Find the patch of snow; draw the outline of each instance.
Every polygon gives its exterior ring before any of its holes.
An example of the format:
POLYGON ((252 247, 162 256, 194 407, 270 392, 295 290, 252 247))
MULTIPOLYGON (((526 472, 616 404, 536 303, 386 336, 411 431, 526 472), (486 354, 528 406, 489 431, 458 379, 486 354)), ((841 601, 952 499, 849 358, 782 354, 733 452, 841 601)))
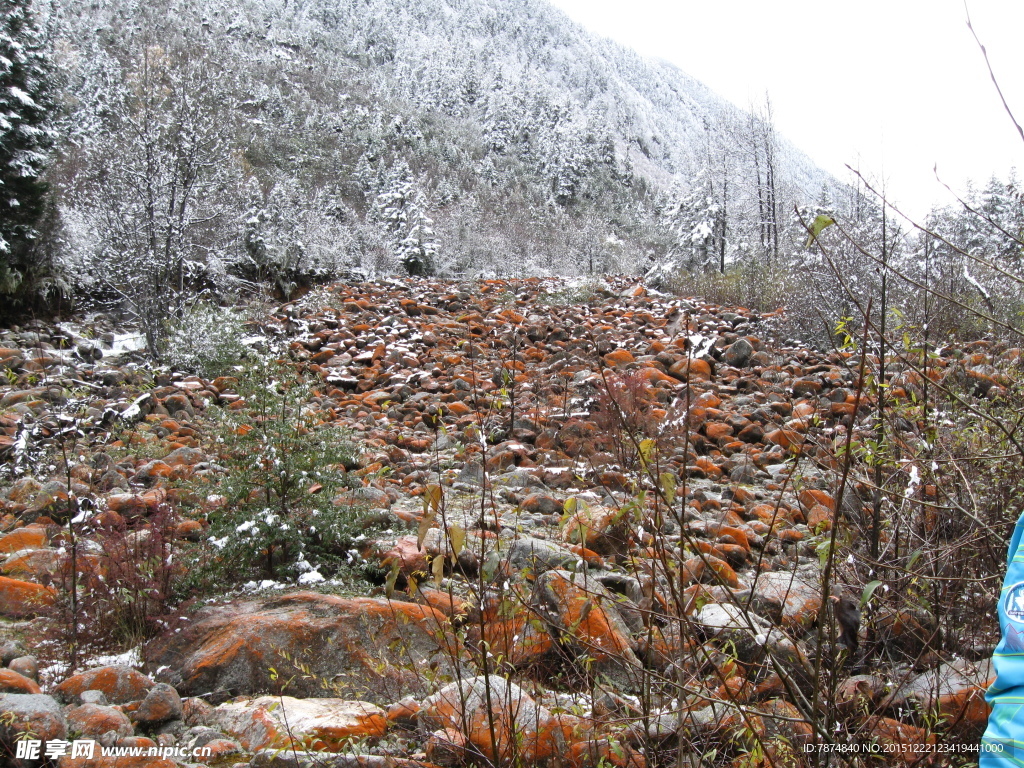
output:
POLYGON ((268 579, 265 579, 258 582, 256 581, 251 581, 247 582, 243 585, 242 589, 246 591, 258 591, 270 589, 283 589, 286 585, 280 582, 268 579))
POLYGON ((125 333, 115 334, 111 347, 102 351, 104 358, 111 358, 118 357, 129 352, 140 351, 146 349, 146 342, 145 335, 141 333, 131 332, 125 333))
POLYGON ((919 471, 916 464, 910 467, 909 475, 910 475, 908 483, 905 492, 905 497, 910 498, 914 493, 921 480, 919 471))
POLYGON ((987 299, 991 298, 989 291, 980 284, 970 273, 966 264, 964 265, 963 274, 964 278, 987 299))
POLYGON ((120 417, 124 420, 131 420, 137 418, 141 415, 141 410, 140 405, 151 397, 150 393, 145 393, 133 401, 133 402, 128 408, 121 412, 120 417))
POLYGON ((688 337, 691 348, 691 357, 698 358, 709 352, 714 343, 714 338, 698 334, 693 334, 688 337))
POLYGON ((141 652, 141 646, 137 646, 121 654, 96 656, 87 662, 89 666, 96 667, 121 665, 135 667, 141 667, 143 663, 141 652))

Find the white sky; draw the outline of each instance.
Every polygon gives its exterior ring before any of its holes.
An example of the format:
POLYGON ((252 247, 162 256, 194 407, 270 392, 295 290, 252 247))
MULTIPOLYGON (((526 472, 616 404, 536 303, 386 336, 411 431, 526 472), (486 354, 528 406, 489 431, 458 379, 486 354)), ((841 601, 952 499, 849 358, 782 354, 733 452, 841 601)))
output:
MULTIPOLYGON (((994 172, 1003 177, 1019 165, 1024 176, 1024 142, 1005 113, 968 26, 963 0, 856 0, 852 2, 788 0, 550 0, 589 30, 631 47, 643 55, 669 61, 744 109, 770 95, 777 129, 824 168, 846 181, 851 177, 844 164, 858 166, 870 179, 885 179, 888 193, 913 215, 922 216, 933 202, 948 202, 949 196, 935 178, 934 165, 943 181, 960 191, 969 177, 981 187, 994 172)), ((1019 120, 1024 123, 1024 0, 968 0, 973 26, 986 47, 1004 93, 1019 120)))

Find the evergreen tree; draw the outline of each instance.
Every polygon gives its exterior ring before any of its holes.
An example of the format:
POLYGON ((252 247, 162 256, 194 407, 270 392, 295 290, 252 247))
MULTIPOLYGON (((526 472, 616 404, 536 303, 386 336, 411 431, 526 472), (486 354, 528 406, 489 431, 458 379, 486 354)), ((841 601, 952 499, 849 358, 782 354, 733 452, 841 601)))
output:
POLYGON ((436 269, 435 260, 438 250, 432 227, 433 221, 422 212, 423 202, 422 196, 418 194, 410 211, 411 224, 408 234, 399 244, 399 258, 407 273, 412 276, 424 276, 433 275, 436 269))
POLYGON ((407 164, 401 162, 389 171, 384 190, 377 196, 375 217, 383 226, 391 242, 392 253, 410 276, 420 276, 435 274, 435 257, 438 251, 432 227, 433 222, 425 213, 426 201, 421 191, 417 188, 407 164))
POLYGON ((33 19, 28 0, 0 0, 0 293, 13 293, 31 269, 32 246, 38 235, 35 226, 43 213, 46 187, 41 178, 48 150, 54 142, 54 133, 49 126, 48 63, 42 51, 41 34, 33 19))

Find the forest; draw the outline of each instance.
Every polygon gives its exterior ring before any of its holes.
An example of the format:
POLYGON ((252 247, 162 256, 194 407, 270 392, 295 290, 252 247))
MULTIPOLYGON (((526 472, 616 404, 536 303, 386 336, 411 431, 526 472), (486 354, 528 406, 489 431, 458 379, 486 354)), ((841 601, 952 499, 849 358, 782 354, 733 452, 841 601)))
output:
MULTIPOLYGON (((878 183, 861 177, 835 180, 775 133, 769 99, 742 112, 668 64, 650 61, 587 32, 541 1, 353 3, 138 4, 54 2, 29 11, 21 33, 29 43, 31 63, 13 76, 35 105, 10 105, 34 134, 21 151, 34 156, 20 171, 22 227, 35 232, 8 253, 5 284, 16 305, 111 307, 144 326, 151 351, 157 354, 170 308, 177 316, 198 296, 221 303, 269 285, 279 296, 347 275, 434 275, 457 278, 573 274, 647 274, 655 283, 690 282, 695 293, 726 289, 741 303, 795 307, 797 315, 826 295, 825 316, 797 322, 799 338, 818 340, 850 312, 848 290, 866 297, 885 270, 847 245, 840 278, 806 245, 808 225, 820 214, 844 221, 846 239, 883 258, 910 281, 929 281, 978 308, 1017 306, 1000 266, 1012 267, 1021 211, 1016 178, 983 180, 957 204, 914 223, 887 209, 878 183)), ((889 296, 919 326, 922 309, 903 305, 895 280, 889 296)))

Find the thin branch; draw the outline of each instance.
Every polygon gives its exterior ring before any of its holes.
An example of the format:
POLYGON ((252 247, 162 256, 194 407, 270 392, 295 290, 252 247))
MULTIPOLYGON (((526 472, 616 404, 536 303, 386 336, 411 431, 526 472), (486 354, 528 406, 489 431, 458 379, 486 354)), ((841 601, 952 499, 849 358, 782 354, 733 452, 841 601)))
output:
POLYGON ((986 48, 981 42, 971 22, 968 6, 965 0, 964 5, 965 13, 967 16, 967 25, 980 49, 985 61, 989 74, 1003 105, 1004 109, 1016 128, 1023 142, 1024 140, 1024 130, 1015 117, 1003 93, 988 56, 986 48))

